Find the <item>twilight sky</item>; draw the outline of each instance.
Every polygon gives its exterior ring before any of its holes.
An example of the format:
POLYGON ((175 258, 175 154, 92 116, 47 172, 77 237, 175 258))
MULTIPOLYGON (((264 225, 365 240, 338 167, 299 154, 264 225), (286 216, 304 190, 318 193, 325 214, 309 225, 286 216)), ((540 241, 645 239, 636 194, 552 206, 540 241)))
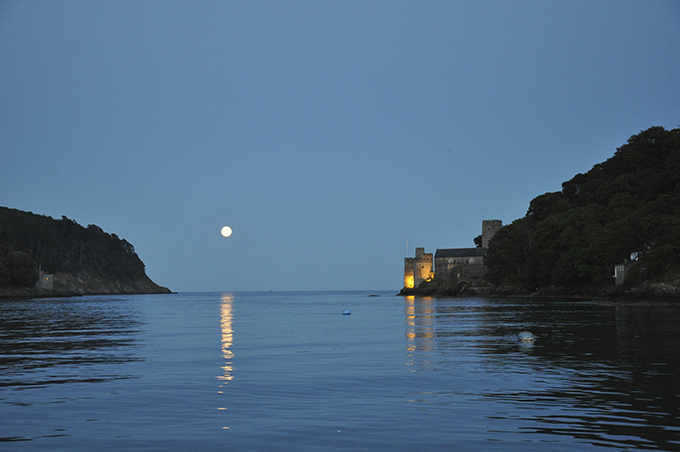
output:
POLYGON ((653 125, 675 128, 680 124, 680 2, 674 1, 277 1, 86 1, 0 1, 0 205, 98 226, 133 243, 152 280, 177 291, 400 289, 403 283, 403 258, 418 245, 433 253, 437 248, 473 247, 483 219, 499 218, 506 224, 525 215, 530 200, 543 193, 560 190, 562 182, 608 158, 632 135, 653 125), (219 235, 224 224, 234 228, 230 238, 219 235))

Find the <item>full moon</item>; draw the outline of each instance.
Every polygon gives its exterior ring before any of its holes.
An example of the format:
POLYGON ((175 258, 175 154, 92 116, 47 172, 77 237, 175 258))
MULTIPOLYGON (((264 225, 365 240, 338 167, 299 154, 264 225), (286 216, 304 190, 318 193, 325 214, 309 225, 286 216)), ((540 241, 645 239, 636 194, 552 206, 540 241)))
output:
POLYGON ((225 237, 227 237, 231 236, 233 231, 232 230, 229 226, 224 226, 221 230, 221 235, 225 237))

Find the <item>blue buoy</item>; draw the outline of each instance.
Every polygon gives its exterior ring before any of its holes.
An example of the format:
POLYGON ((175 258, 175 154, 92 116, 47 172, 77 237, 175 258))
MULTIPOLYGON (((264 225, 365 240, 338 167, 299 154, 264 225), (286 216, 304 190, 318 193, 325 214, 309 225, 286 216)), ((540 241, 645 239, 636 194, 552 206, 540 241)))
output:
POLYGON ((347 309, 345 309, 342 313, 342 315, 349 315, 351 314, 349 310, 347 309))
POLYGON ((518 340, 525 342, 530 342, 534 341, 535 337, 534 336, 531 332, 527 331, 524 331, 518 334, 518 340))

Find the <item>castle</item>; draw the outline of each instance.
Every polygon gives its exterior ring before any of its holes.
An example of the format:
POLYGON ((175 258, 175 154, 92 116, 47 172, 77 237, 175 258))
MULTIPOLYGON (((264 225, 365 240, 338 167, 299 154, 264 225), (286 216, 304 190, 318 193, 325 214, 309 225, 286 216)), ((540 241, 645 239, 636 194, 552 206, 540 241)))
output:
POLYGON ((454 278, 476 279, 481 278, 486 271, 484 260, 489 241, 502 226, 502 220, 482 220, 481 247, 469 248, 437 249, 435 254, 425 252, 424 248, 416 248, 414 258, 406 257, 404 261, 404 289, 410 289, 416 288, 424 281, 430 281, 438 274, 448 273, 454 278))

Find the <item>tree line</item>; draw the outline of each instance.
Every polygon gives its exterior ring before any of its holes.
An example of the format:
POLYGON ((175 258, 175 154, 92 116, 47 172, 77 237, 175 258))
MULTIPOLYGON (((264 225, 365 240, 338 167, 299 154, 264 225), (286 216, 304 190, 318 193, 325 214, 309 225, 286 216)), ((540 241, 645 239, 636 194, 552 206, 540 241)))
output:
POLYGON ((0 206, 0 285, 30 286, 37 282, 39 266, 46 274, 59 272, 70 273, 85 269, 93 271, 103 276, 122 279, 135 279, 145 276, 145 266, 135 252, 133 245, 113 234, 108 234, 96 225, 83 226, 64 216, 59 220, 44 216, 0 206))
POLYGON ((485 261, 488 267, 486 278, 492 283, 509 285, 531 290, 548 287, 565 288, 600 288, 611 284, 615 265, 630 261, 625 283, 634 285, 642 282, 677 278, 680 273, 680 135, 680 129, 667 130, 662 127, 652 127, 633 136, 606 161, 596 165, 585 174, 578 174, 562 184, 562 191, 539 195, 531 201, 526 215, 504 227, 491 239, 485 261))

